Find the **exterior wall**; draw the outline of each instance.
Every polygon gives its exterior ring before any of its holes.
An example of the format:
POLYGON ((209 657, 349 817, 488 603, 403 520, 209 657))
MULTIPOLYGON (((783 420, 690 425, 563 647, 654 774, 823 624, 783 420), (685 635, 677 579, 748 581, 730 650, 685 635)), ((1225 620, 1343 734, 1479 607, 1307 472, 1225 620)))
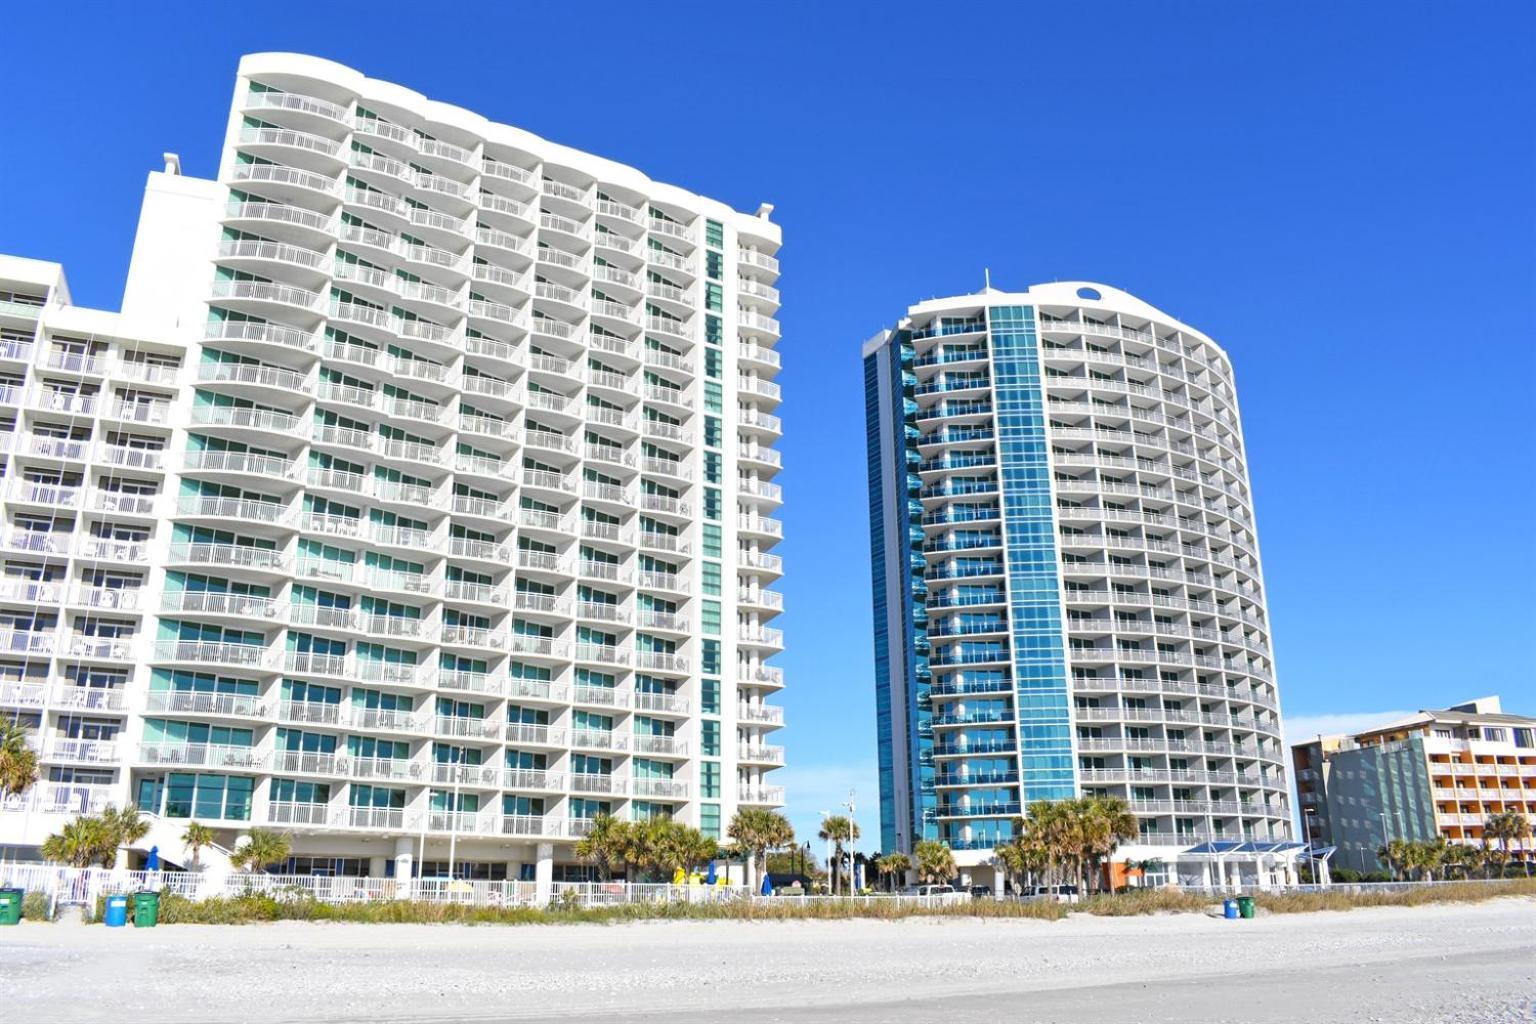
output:
MULTIPOLYGON (((121 317, 68 309, 19 317, 28 337, 7 342, 21 382, 6 393, 18 444, 57 412, 88 440, 78 449, 17 450, 7 466, 6 529, 39 505, 67 527, 44 548, 7 548, 7 573, 43 563, 57 601, 113 602, 113 616, 70 612, 12 632, 5 704, 40 708, 35 725, 50 779, 86 764, 94 774, 67 793, 81 807, 131 799, 168 818, 198 817, 231 839, 256 823, 292 831, 296 853, 375 874, 454 856, 481 871, 527 873, 570 854, 593 814, 672 815, 718 835, 740 805, 780 806, 780 710, 766 700, 781 687, 780 595, 778 418, 777 225, 612 164, 314 58, 265 53, 241 61, 217 183, 151 174, 121 317), (85 355, 55 354, 54 322, 94 318, 85 355), (14 482, 35 460, 57 470, 61 451, 70 489, 14 482), (104 463, 134 469, 134 498, 108 497, 104 463), (87 729, 61 706, 66 685, 103 720, 87 729), (48 391, 48 373, 97 389, 111 401, 48 391), (83 665, 99 685, 77 694, 71 673, 83 665)), ((29 816, 55 792, 46 786, 18 810, 29 816)), ((11 811, 0 817, 0 843, 13 837, 11 811)))
POLYGON ((1338 751, 1330 758, 1327 806, 1330 842, 1340 848, 1332 859, 1332 866, 1372 872, 1389 870, 1375 853, 1388 839, 1427 840, 1437 835, 1423 742, 1417 737, 1400 742, 1338 751))
MULTIPOLYGON (((935 300, 912 307, 898 326, 865 345, 866 365, 893 379, 895 338, 912 338, 916 436, 891 453, 886 423, 869 458, 919 467, 926 618, 922 631, 908 627, 907 645, 933 672, 929 693, 906 692, 907 713, 930 720, 939 800, 929 821, 969 865, 983 863, 1028 801, 1087 793, 1125 797, 1143 823, 1138 849, 1170 851, 1208 840, 1288 841, 1291 827, 1269 636, 1235 392, 1227 357, 1210 339, 1133 297, 1102 286, 1066 283, 935 300)), ((874 563, 893 593, 896 540, 887 534, 874 563)), ((878 494, 884 523, 904 498, 887 471, 878 494)), ((899 693, 895 656, 877 686, 899 693)), ((881 717, 884 744, 913 746, 881 717)), ((926 824, 914 809, 913 835, 926 824)))

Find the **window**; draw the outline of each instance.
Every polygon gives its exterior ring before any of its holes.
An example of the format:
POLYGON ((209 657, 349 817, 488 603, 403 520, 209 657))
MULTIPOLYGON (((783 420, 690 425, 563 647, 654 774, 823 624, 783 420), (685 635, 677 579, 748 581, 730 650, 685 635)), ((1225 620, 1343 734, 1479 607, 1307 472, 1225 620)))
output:
POLYGON ((704 560, 701 564, 701 584, 702 592, 707 595, 720 596, 721 592, 721 564, 704 560))
POLYGON ((724 245, 723 238, 723 224, 717 221, 706 219, 705 228, 705 238, 707 246, 718 249, 723 249, 724 245))
POLYGON ((701 750, 704 755, 718 757, 721 749, 721 725, 718 721, 704 720, 701 724, 701 750))
POLYGON ((706 518, 717 521, 722 518, 722 505, 721 492, 720 488, 706 487, 704 491, 704 498, 703 505, 706 518))
POLYGON ((707 376, 714 379, 720 379, 723 375, 723 351, 713 348, 705 348, 705 368, 707 376))
POLYGON ((718 417, 712 416, 705 416, 704 442, 706 446, 718 448, 722 446, 723 440, 722 420, 718 417))
POLYGON ((719 346, 723 344, 723 321, 721 317, 710 314, 705 314, 705 340, 707 344, 719 346))
POLYGON ((717 381, 706 381, 704 385, 704 405, 706 410, 710 412, 719 413, 723 411, 723 391, 721 383, 717 381))
POLYGON ((704 291, 705 303, 705 308, 711 311, 718 312, 723 311, 723 289, 720 284, 712 282, 706 282, 704 291))
POLYGON ((712 635, 719 635, 721 631, 721 602, 705 600, 701 604, 701 627, 703 632, 712 635))
POLYGON ((249 820, 253 782, 250 778, 215 775, 173 773, 169 777, 165 787, 164 815, 169 818, 195 818, 201 820, 249 820))
POLYGON ((723 460, 722 455, 718 452, 706 452, 704 454, 704 473, 706 482, 716 484, 722 483, 723 472, 722 468, 723 460))
POLYGON ((721 672, 721 642, 717 640, 706 640, 701 640, 701 672, 706 674, 717 675, 721 672))
POLYGON ((701 683, 701 712, 707 714, 721 714, 721 684, 719 679, 704 679, 701 683))
POLYGON ((721 766, 719 762, 705 761, 701 763, 700 797, 708 799, 717 799, 721 797, 721 766))
POLYGON ((719 841, 721 837, 721 812, 719 804, 700 804, 700 829, 706 837, 719 841))
POLYGON ((723 269, 724 263, 723 254, 707 250, 705 259, 707 276, 714 280, 720 280, 723 276, 723 269))
MULTIPOLYGON (((703 553, 705 557, 718 558, 722 557, 722 531, 720 525, 710 524, 704 524, 702 528, 703 546, 703 553)), ((1526 731, 1528 737, 1530 731, 1526 731)))

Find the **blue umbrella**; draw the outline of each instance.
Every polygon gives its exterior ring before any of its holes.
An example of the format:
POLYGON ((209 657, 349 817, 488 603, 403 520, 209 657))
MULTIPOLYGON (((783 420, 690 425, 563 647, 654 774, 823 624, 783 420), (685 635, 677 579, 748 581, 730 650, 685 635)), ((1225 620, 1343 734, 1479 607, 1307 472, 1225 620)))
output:
POLYGON ((716 884, 717 879, 716 862, 712 859, 709 863, 705 883, 712 886, 716 884))
POLYGON ((765 872, 762 882, 761 890, 761 894, 765 896, 773 896, 774 890, 769 875, 765 872))
POLYGON ((160 869, 160 859, 157 845, 152 847, 146 859, 146 870, 151 871, 156 871, 160 869))

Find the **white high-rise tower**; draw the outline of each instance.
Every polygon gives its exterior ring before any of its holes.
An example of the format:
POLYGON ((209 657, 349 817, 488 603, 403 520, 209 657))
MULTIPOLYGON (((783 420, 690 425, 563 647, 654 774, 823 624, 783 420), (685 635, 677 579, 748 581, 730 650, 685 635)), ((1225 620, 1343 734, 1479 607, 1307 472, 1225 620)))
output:
POLYGON ((265 53, 241 61, 217 182, 182 177, 174 161, 150 179, 121 315, 73 308, 57 265, 0 262, 0 406, 5 454, 0 712, 20 715, 42 753, 44 781, 0 814, 0 845, 26 856, 72 812, 130 800, 157 818, 153 840, 173 859, 187 820, 214 826, 223 845, 258 824, 294 834, 292 870, 380 876, 446 872, 450 849, 461 877, 546 879, 581 873, 571 848, 596 815, 675 817, 718 837, 739 806, 778 805, 777 691, 779 536, 777 251, 781 235, 766 206, 753 215, 320 59, 265 53))

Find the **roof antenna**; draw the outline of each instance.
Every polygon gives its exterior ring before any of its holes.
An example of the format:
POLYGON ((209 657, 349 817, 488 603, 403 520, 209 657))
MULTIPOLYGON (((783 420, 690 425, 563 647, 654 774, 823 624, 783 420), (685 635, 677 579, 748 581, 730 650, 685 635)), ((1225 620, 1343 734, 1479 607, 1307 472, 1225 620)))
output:
POLYGON ((985 289, 983 290, 989 291, 991 290, 990 275, 990 268, 984 268, 984 275, 985 289))

